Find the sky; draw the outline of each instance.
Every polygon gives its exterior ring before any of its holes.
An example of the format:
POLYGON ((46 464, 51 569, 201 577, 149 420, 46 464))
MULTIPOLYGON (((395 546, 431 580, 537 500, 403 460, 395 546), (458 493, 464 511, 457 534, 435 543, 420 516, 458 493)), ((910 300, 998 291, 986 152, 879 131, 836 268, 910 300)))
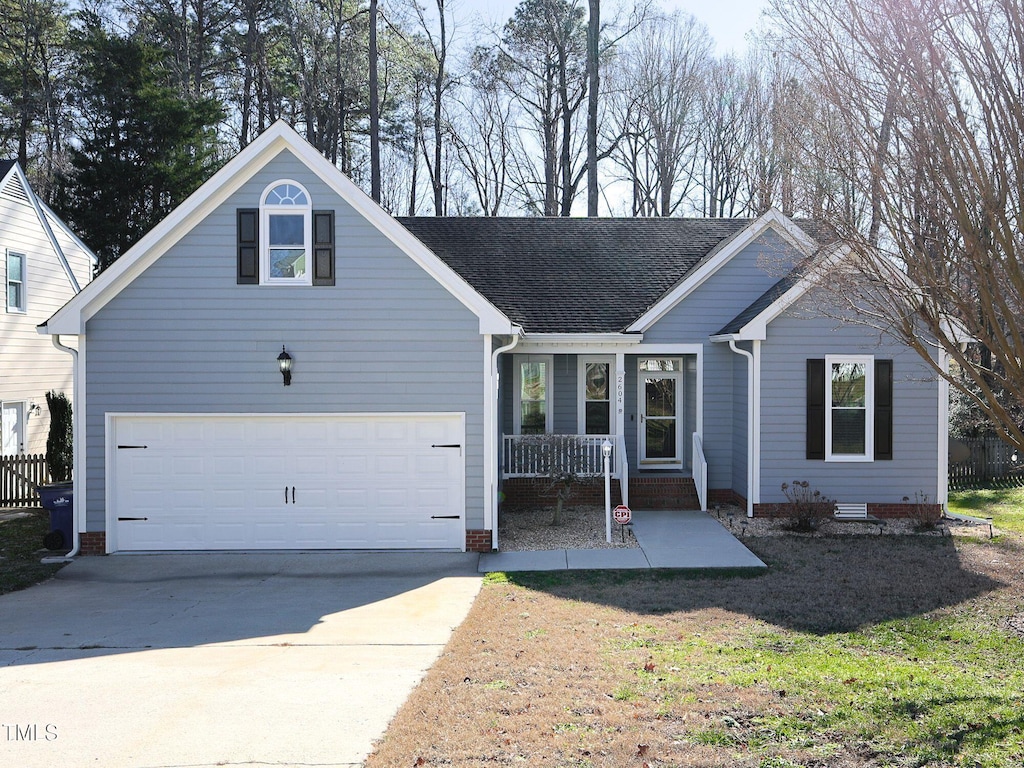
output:
MULTIPOLYGON (((745 35, 757 24, 762 12, 768 6, 768 0, 660 0, 661 6, 667 10, 678 9, 691 14, 706 25, 715 41, 718 55, 729 52, 742 53, 745 49, 745 35)), ((460 15, 478 13, 483 20, 501 24, 510 18, 519 0, 458 0, 453 6, 460 15)), ((607 0, 603 0, 602 7, 612 4, 607 0)))

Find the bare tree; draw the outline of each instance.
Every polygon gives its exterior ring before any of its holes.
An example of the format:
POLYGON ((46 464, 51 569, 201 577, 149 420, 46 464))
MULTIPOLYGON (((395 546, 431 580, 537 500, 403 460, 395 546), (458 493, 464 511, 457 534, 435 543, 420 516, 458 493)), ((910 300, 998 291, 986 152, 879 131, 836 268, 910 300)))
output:
POLYGON ((851 143, 859 162, 844 181, 871 204, 866 227, 835 215, 832 222, 854 250, 849 273, 828 275, 829 284, 867 280, 870 290, 856 290, 849 299, 858 305, 860 317, 912 346, 942 376, 974 402, 1011 443, 1024 449, 1024 433, 1018 415, 1024 411, 1024 335, 1020 321, 1024 308, 1024 186, 1024 6, 1012 0, 928 0, 912 3, 888 0, 779 0, 776 8, 784 34, 793 41, 792 53, 804 67, 842 130, 835 133, 851 143), (963 379, 947 373, 941 361, 948 355, 966 375, 963 379), (979 341, 982 354, 971 354, 965 342, 979 341))
POLYGON ((468 82, 457 102, 460 106, 458 122, 450 125, 450 137, 455 147, 457 159, 473 190, 478 204, 485 216, 496 216, 502 212, 509 190, 509 164, 512 151, 513 99, 502 86, 495 73, 495 56, 483 49, 478 49, 472 57, 468 82))
POLYGON ((697 209, 700 215, 711 217, 731 217, 749 213, 747 203, 742 194, 746 178, 751 142, 750 98, 749 84, 739 60, 732 56, 726 56, 713 64, 706 87, 701 93, 701 119, 702 127, 699 150, 701 163, 698 180, 703 195, 697 209))
POLYGON ((630 184, 632 216, 675 216, 688 206, 694 182, 693 169, 701 127, 699 108, 700 96, 708 86, 706 81, 711 61, 711 42, 706 29, 691 16, 675 14, 668 17, 653 17, 642 25, 635 36, 618 53, 612 92, 609 97, 614 115, 615 149, 612 156, 622 178, 630 184))
POLYGON ((581 157, 586 143, 579 140, 579 111, 587 93, 586 52, 586 27, 578 0, 523 0, 506 26, 501 43, 501 72, 507 87, 520 102, 530 123, 529 129, 541 147, 541 166, 539 175, 532 160, 531 141, 520 140, 524 151, 515 158, 512 171, 518 175, 525 203, 544 215, 569 215, 585 170, 581 157))

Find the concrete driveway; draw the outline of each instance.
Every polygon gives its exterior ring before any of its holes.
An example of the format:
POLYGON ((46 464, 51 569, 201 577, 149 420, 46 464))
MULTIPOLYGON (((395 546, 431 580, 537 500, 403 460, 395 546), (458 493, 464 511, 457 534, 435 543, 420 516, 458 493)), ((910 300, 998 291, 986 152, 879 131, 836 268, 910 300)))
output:
POLYGON ((481 585, 475 554, 396 553, 275 554, 122 556, 78 559, 45 584, 0 598, 0 765, 129 768, 230 765, 359 766, 404 700, 440 654, 454 628, 464 619, 481 585))

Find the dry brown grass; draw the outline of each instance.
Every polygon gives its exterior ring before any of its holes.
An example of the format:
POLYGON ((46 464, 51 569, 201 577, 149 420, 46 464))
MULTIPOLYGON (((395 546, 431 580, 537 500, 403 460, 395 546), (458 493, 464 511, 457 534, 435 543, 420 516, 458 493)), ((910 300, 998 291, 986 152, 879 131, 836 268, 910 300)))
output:
POLYGON ((734 682, 708 668, 667 667, 673 648, 686 644, 708 655, 761 633, 824 640, 839 632, 854 638, 885 621, 970 612, 987 630, 1008 632, 1024 596, 1024 547, 1020 538, 1005 538, 997 544, 945 538, 867 536, 840 540, 791 537, 749 539, 747 543, 772 567, 765 576, 717 576, 659 572, 534 574, 486 584, 466 621, 455 633, 445 652, 393 721, 366 768, 409 766, 653 766, 732 766, 770 768, 799 765, 862 768, 913 763, 881 759, 876 745, 841 734, 818 736, 814 745, 787 738, 752 749, 750 740, 716 742, 725 727, 750 736, 765 717, 802 716, 816 692, 734 682))

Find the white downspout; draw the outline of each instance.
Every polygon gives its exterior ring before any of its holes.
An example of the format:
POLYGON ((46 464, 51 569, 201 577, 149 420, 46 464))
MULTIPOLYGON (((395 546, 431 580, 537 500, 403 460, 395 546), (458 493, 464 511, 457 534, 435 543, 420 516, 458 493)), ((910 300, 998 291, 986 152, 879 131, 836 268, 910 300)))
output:
POLYGON ((513 328, 512 339, 510 343, 493 351, 490 363, 488 400, 492 405, 491 417, 488 421, 485 431, 489 435, 487 453, 493 458, 489 463, 488 491, 489 517, 492 524, 492 550, 498 550, 498 488, 499 438, 496 428, 498 421, 497 417, 498 401, 498 390, 496 386, 498 379, 498 359, 501 354, 508 352, 517 346, 522 328, 513 328))
POLYGON ((748 402, 747 427, 748 434, 747 459, 747 517, 753 517, 755 471, 754 464, 755 458, 754 443, 755 415, 754 378, 755 358, 753 354, 737 347, 735 339, 729 339, 729 346, 732 351, 747 358, 748 366, 748 389, 747 398, 748 402))
MULTIPOLYGON (((82 485, 75 480, 80 472, 80 454, 79 450, 80 416, 77 408, 79 397, 78 350, 64 345, 60 341, 59 333, 50 336, 53 346, 59 350, 69 353, 73 359, 73 456, 74 460, 72 473, 73 487, 81 489, 82 485)), ((71 550, 61 558, 53 558, 57 560, 70 560, 79 554, 80 546, 80 534, 78 520, 82 505, 80 500, 74 499, 72 507, 72 517, 73 545, 71 550)))

